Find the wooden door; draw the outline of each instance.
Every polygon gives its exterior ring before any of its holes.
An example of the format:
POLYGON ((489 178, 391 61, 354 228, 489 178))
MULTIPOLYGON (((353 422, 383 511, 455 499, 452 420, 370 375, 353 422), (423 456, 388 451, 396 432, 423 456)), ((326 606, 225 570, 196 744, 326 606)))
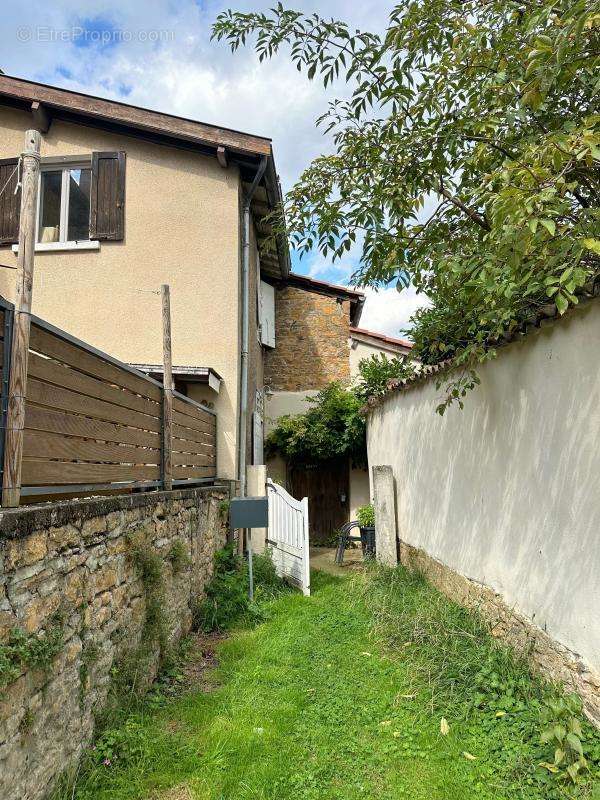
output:
POLYGON ((337 462, 331 462, 312 468, 299 467, 295 466, 288 469, 288 483, 291 495, 299 500, 308 496, 309 504, 310 544, 334 546, 336 533, 349 519, 349 475, 348 460, 337 462))

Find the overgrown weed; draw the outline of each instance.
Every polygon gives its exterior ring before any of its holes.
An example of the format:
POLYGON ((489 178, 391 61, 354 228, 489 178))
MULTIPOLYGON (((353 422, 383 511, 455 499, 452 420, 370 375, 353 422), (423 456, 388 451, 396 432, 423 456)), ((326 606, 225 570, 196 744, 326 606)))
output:
POLYGON ((510 765, 501 777, 504 783, 524 798, 540 796, 540 788, 545 799, 590 797, 600 781, 600 734, 583 718, 580 701, 574 698, 566 699, 560 689, 532 673, 525 654, 519 655, 494 639, 482 615, 448 600, 420 574, 400 567, 393 569, 373 565, 353 579, 356 590, 371 612, 373 637, 384 642, 389 655, 410 662, 410 694, 421 698, 415 722, 435 714, 458 722, 492 757, 495 751, 501 764, 510 755, 510 765))
POLYGON ((253 556, 254 601, 249 601, 249 584, 248 563, 237 555, 232 544, 227 546, 215 554, 213 575, 205 589, 205 597, 200 599, 193 610, 194 628, 205 632, 230 630, 241 625, 253 625, 264 621, 268 615, 267 604, 289 588, 277 574, 269 552, 253 556))

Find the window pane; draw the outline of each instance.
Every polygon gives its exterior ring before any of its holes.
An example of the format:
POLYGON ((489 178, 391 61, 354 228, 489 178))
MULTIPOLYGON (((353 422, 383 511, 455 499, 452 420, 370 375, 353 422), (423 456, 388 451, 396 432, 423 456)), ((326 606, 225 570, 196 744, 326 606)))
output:
POLYGON ((62 171, 44 171, 41 175, 41 187, 40 210, 38 240, 45 243, 50 242, 58 242, 60 238, 61 186, 62 188, 62 171))
POLYGON ((68 217, 68 241, 89 240, 90 204, 91 169, 70 169, 69 173, 70 187, 68 217))

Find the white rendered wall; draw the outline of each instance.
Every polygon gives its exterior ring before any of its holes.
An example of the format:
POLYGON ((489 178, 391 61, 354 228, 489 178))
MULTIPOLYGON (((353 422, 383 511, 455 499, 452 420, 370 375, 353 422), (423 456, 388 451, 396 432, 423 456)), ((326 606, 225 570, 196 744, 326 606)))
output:
POLYGON ((600 301, 595 301, 565 318, 499 350, 498 359, 480 368, 481 385, 466 397, 464 411, 452 407, 443 418, 434 412, 442 391, 436 391, 434 379, 394 394, 370 413, 368 421, 369 466, 391 464, 396 481, 398 536, 464 575, 489 586, 502 595, 505 601, 578 655, 597 673, 600 667, 600 301))

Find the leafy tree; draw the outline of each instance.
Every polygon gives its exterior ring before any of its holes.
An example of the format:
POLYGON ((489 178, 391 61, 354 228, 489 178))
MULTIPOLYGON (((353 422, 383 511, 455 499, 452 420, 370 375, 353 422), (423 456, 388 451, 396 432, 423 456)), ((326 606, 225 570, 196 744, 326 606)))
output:
POLYGON ((389 381, 394 379, 398 380, 412 377, 415 373, 415 366, 413 361, 405 357, 397 356, 389 358, 384 354, 375 354, 368 358, 362 359, 359 363, 359 374, 354 387, 355 394, 361 401, 365 402, 371 397, 380 397, 387 391, 389 381))
POLYGON ((228 42, 234 51, 254 34, 261 61, 289 45, 292 61, 312 79, 319 77, 326 86, 341 78, 352 88, 350 98, 333 101, 318 122, 333 134, 335 152, 316 158, 287 196, 285 214, 292 243, 303 252, 316 247, 325 255, 344 256, 356 241, 362 241, 362 259, 354 281, 371 285, 396 280, 401 288, 411 282, 432 300, 432 307, 417 312, 413 318, 416 357, 429 364, 452 357, 465 373, 450 384, 442 410, 476 381, 476 363, 495 355, 494 345, 503 335, 525 324, 544 304, 554 303, 561 314, 594 286, 600 267, 600 112, 600 0, 415 0, 392 8, 385 36, 353 30, 343 23, 278 7, 267 14, 226 12, 218 16, 213 35, 228 42))
POLYGON ((307 412, 297 415, 287 415, 280 418, 276 427, 266 439, 266 451, 268 455, 279 453, 292 463, 313 466, 323 462, 348 456, 357 465, 366 464, 366 444, 365 421, 360 412, 362 402, 355 394, 338 382, 333 382, 309 400, 311 406, 307 412))

